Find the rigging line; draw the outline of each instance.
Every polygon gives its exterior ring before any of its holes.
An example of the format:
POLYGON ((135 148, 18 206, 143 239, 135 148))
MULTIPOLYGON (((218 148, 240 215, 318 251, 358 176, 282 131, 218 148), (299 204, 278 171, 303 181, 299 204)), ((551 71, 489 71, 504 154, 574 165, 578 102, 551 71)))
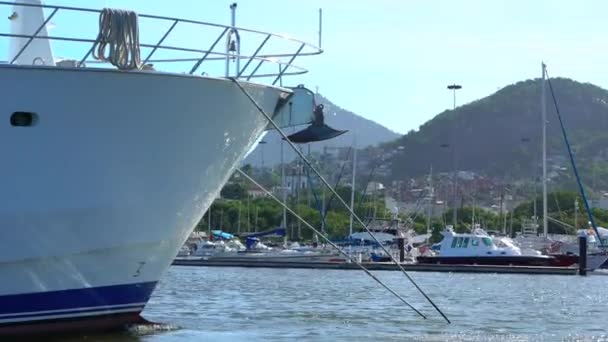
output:
POLYGON ((372 161, 373 166, 370 171, 364 184, 366 185, 363 187, 364 191, 360 199, 360 202, 364 202, 368 199, 365 197, 370 197, 367 195, 367 191, 365 191, 370 183, 376 168, 378 164, 379 158, 376 158, 376 159, 372 161))
POLYGON ((558 213, 560 216, 561 217, 563 216, 562 211, 560 206, 559 201, 555 192, 553 192, 554 201, 555 201, 557 207, 558 213))
MULTIPOLYGON (((410 229, 415 232, 415 220, 417 219, 420 212, 420 207, 421 201, 417 199, 416 206, 416 207, 405 215, 405 219, 403 221, 405 227, 410 229), (410 223, 411 221, 411 225, 410 227, 410 223)), ((398 215, 397 218, 398 220, 398 215)))
POLYGON ((329 239, 327 236, 318 230, 296 213, 270 191, 265 188, 239 168, 235 169, 238 172, 263 191, 271 198, 306 226, 318 235, 341 254, 347 258, 350 261, 354 263, 379 284, 396 297, 425 320, 427 317, 409 303, 400 295, 374 275, 363 265, 329 239))
POLYGON ((373 197, 371 193, 371 191, 369 195, 367 193, 367 189, 373 177, 375 171, 379 163, 380 158, 375 158, 377 159, 373 161, 373 166, 371 170, 370 171, 369 175, 365 184, 363 196, 361 197, 360 202, 364 204, 367 199, 368 196, 369 198, 370 208, 368 208, 368 216, 372 216, 374 215, 369 215, 370 210, 371 211, 373 212, 373 207, 372 209, 371 204, 373 204, 373 197))
MULTIPOLYGON (((315 190, 311 186, 311 190, 315 201, 315 205, 318 209, 320 216, 322 224, 322 230, 323 232, 327 231, 328 228, 326 218, 326 214, 328 210, 328 206, 327 203, 324 203, 324 199, 320 200, 319 199, 317 194, 315 190)), ((306 172, 306 173, 308 181, 311 185, 313 184, 312 179, 312 178, 308 169, 307 167, 306 172)), ((324 196, 324 194, 321 195, 324 196)))
POLYGON ((593 229, 597 236, 600 243, 600 247, 606 247, 600 236, 595 220, 592 214, 591 209, 588 202, 585 191, 579 176, 574 157, 566 132, 565 128, 554 91, 552 85, 548 72, 545 66, 545 75, 547 76, 547 80, 552 97, 552 98, 560 124, 561 129, 564 140, 567 148, 571 163, 584 204, 590 221, 593 229))
POLYGON ((560 219, 563 219, 564 217, 563 213, 560 206, 558 198, 556 192, 553 192, 554 201, 555 201, 560 219))
POLYGON ((230 78, 263 116, 266 118, 273 127, 293 149, 303 161, 317 176, 322 182, 339 200, 349 212, 363 227, 366 231, 389 257, 390 257, 392 262, 398 266, 401 271, 405 276, 419 292, 447 322, 448 324, 452 323, 449 319, 406 271, 403 267, 387 249, 381 244, 377 238, 363 222, 349 205, 339 195, 336 190, 332 188, 325 178, 312 165, 304 155, 300 153, 295 145, 284 132, 243 87, 239 81, 234 78, 230 78))
POLYGON ((554 218, 550 216, 548 216, 548 220, 553 222, 564 227, 568 228, 573 229, 576 231, 576 228, 573 226, 567 223, 560 220, 554 218))
POLYGON ((416 200, 416 205, 413 209, 407 216, 412 219, 413 222, 416 218, 417 218, 420 213, 421 210, 420 210, 426 196, 426 193, 422 192, 421 192, 416 200))
POLYGON ((412 220, 412 224, 413 223, 420 213, 421 206, 426 195, 423 191, 418 196, 418 197, 415 201, 415 206, 413 210, 409 210, 407 211, 409 212, 405 213, 405 217, 412 220))
MULTIPOLYGON (((334 190, 338 186, 343 176, 343 173, 345 169, 345 167, 347 163, 345 162, 343 162, 341 168, 341 170, 338 176, 338 178, 334 187, 334 190)), ((335 196, 332 192, 332 194, 328 200, 326 207, 330 208, 329 207, 335 196)), ((347 153, 347 155, 350 155, 352 148, 353 147, 349 147, 349 149, 347 153)))
MULTIPOLYGON (((333 193, 323 209, 315 190, 312 187, 312 180, 310 176, 310 168, 306 167, 306 173, 308 181, 311 185, 310 189, 311 189, 316 204, 319 209, 324 228, 327 224, 326 219, 326 215, 329 207, 333 198, 333 193), (325 212, 322 210, 325 209, 325 212)), ((342 163, 342 167, 335 185, 334 186, 335 189, 338 186, 341 180, 346 163, 342 163)))
POLYGON ((315 206, 320 209, 318 209, 322 217, 322 215, 323 215, 321 206, 323 205, 321 204, 319 200, 315 190, 313 187, 312 183, 312 179, 311 179, 309 170, 307 169, 305 170, 307 179, 310 185, 309 188, 311 191, 315 202, 315 206))

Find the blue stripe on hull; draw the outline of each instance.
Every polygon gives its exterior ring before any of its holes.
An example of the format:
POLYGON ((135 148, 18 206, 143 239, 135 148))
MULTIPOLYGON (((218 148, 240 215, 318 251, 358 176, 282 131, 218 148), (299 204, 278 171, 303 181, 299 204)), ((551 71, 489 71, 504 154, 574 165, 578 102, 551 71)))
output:
POLYGON ((80 314, 104 314, 111 313, 117 310, 130 311, 139 311, 143 310, 144 306, 143 304, 135 304, 133 305, 128 305, 117 307, 113 307, 109 308, 100 306, 98 307, 83 309, 77 309, 57 311, 50 311, 38 312, 22 314, 14 314, 2 316, 0 318, 0 325, 3 321, 20 318, 36 318, 46 316, 60 315, 65 316, 80 314))
MULTIPOLYGON (((133 304, 138 303, 146 303, 149 299, 151 294, 157 282, 146 282, 142 283, 64 290, 58 291, 42 292, 0 296, 0 315, 9 315, 12 317, 21 315, 29 317, 53 315, 48 311, 61 310, 77 310, 83 308, 88 309, 98 307, 133 304), (42 312, 38 314, 35 312, 42 312)), ((5 317, 0 316, 0 321, 5 317)))

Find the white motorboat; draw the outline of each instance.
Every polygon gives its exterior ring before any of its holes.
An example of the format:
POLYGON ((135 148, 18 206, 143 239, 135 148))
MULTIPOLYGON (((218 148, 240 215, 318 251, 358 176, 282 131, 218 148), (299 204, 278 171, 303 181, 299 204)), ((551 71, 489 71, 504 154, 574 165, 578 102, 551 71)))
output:
POLYGON ((16 3, 1 1, 12 30, 0 34, 11 43, 5 64, 0 64, 0 83, 4 92, 0 144, 4 161, 0 173, 2 182, 0 222, 4 228, 0 234, 0 334, 106 328, 141 321, 140 315, 158 281, 239 162, 269 124, 253 102, 285 126, 302 117, 294 104, 294 117, 284 118, 287 101, 312 104, 304 88, 286 88, 274 86, 281 77, 304 72, 291 64, 295 56, 320 54, 320 48, 287 38, 294 52, 279 55, 265 51, 263 44, 256 50, 240 52, 240 43, 246 33, 274 40, 283 36, 239 28, 208 23, 140 14, 138 18, 158 22, 158 27, 167 27, 164 36, 143 43, 135 36, 138 16, 130 12, 125 13, 43 5, 37 0, 22 0, 16 3), (200 50, 201 41, 194 42, 197 48, 169 45, 165 41, 175 28, 184 25, 201 29, 208 28, 223 30, 209 50, 200 50), (125 31, 130 40, 103 35, 112 30, 102 25, 98 39, 77 36, 79 32, 97 32, 99 14, 119 16, 112 29, 125 31), (46 27, 50 20, 65 32, 70 24, 60 19, 84 15, 72 35, 50 35, 46 27), (219 77, 196 74, 201 64, 215 62, 225 63, 225 73, 219 77), (99 55, 102 44, 116 44, 115 55, 105 55, 114 65, 91 59, 92 54, 99 55), (281 64, 280 72, 262 71, 272 60, 281 64), (162 56, 162 52, 184 54, 183 58, 162 56), (225 48, 214 48, 221 39, 226 39, 225 48), (54 57, 54 52, 69 57, 61 61, 54 57), (250 82, 269 78, 271 84, 250 82), (141 62, 133 55, 141 47, 141 62), (163 72, 163 64, 178 62, 163 72), (175 70, 187 63, 186 70, 175 70))
POLYGON ((449 225, 443 233, 443 238, 440 244, 439 255, 429 256, 421 256, 417 257, 417 262, 425 264, 459 264, 466 265, 470 264, 483 265, 539 266, 570 266, 578 261, 578 258, 570 256, 552 256, 540 255, 540 253, 525 253, 508 238, 498 238, 488 235, 483 229, 477 228, 471 233, 456 233, 449 225))
POLYGON ((406 225, 407 224, 396 216, 390 219, 375 218, 367 222, 369 231, 357 232, 350 234, 346 242, 349 246, 349 250, 354 253, 361 254, 363 259, 370 259, 374 261, 392 261, 391 256, 386 254, 377 244, 376 240, 382 244, 392 255, 394 259, 400 259, 400 253, 398 240, 403 238, 403 246, 406 258, 409 260, 420 254, 416 247, 426 242, 430 236, 429 234, 418 235, 406 225))

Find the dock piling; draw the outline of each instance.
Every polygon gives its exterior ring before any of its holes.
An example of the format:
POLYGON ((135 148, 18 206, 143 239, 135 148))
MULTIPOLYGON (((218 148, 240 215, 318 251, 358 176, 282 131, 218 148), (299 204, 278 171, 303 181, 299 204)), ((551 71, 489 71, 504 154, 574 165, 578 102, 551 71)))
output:
POLYGON ((403 263, 405 260, 405 239, 401 237, 397 239, 398 246, 399 252, 399 262, 403 263))
POLYGON ((579 247, 579 275, 584 276, 586 276, 587 272, 587 239, 586 235, 581 235, 578 237, 579 247))

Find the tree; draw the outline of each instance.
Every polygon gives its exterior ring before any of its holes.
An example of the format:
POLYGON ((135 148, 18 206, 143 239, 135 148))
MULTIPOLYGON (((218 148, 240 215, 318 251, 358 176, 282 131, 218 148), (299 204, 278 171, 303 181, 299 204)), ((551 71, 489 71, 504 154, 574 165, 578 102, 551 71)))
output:
POLYGON ((227 184, 222 188, 221 193, 221 197, 228 199, 232 199, 235 200, 239 199, 243 199, 247 197, 247 190, 241 183, 237 182, 232 182, 227 184))

